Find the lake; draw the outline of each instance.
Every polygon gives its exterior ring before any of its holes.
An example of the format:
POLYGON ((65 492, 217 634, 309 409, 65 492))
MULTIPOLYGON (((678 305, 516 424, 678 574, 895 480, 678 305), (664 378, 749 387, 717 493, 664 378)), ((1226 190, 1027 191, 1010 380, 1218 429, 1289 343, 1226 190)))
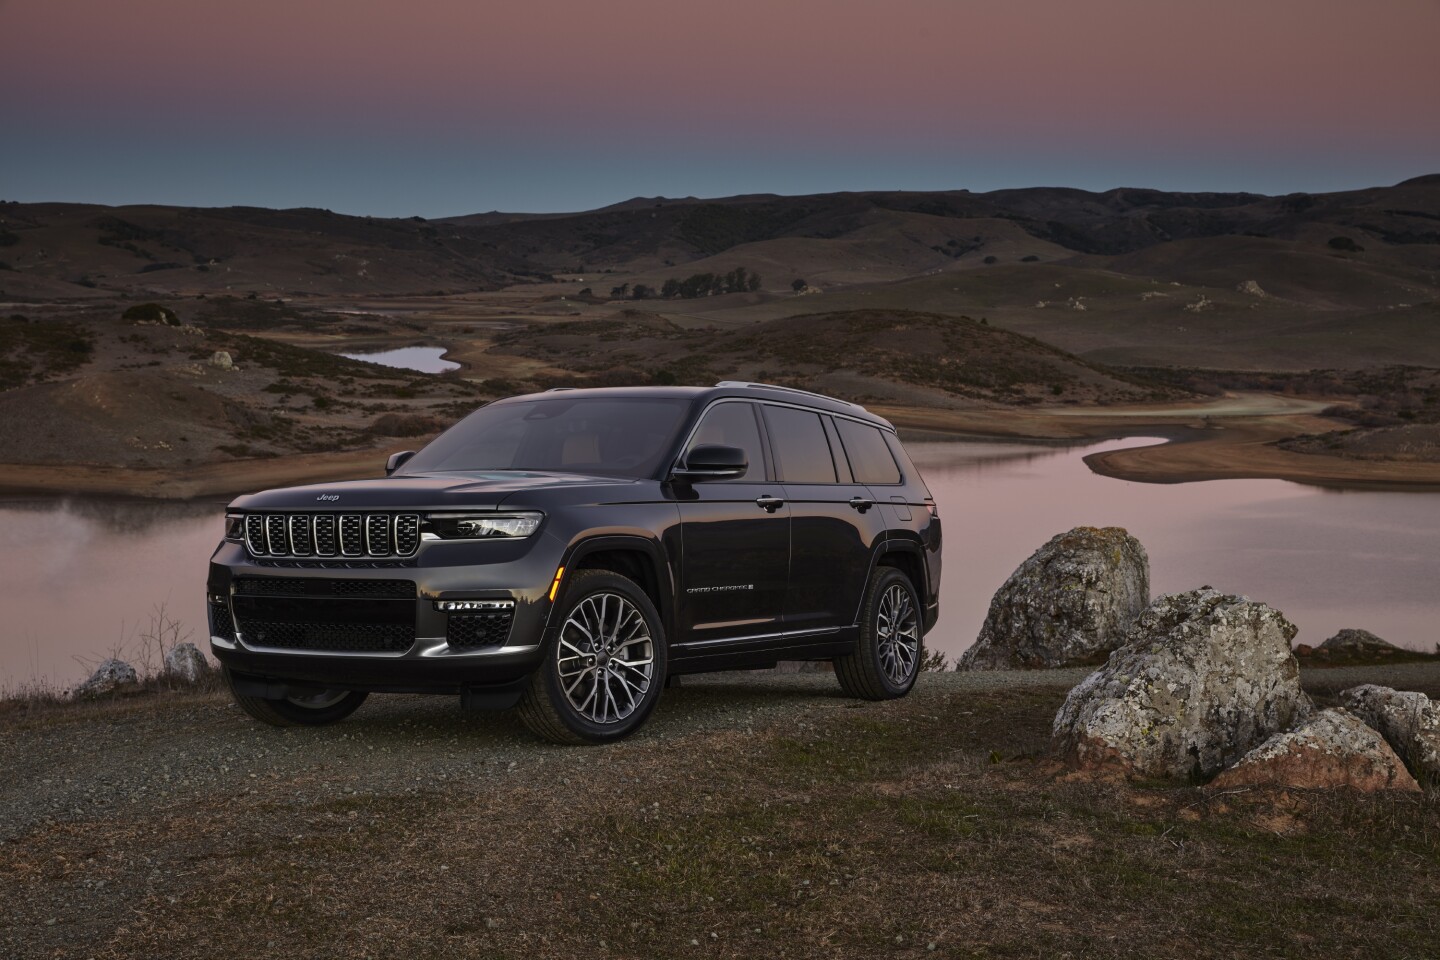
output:
POLYGON ((460 363, 442 359, 448 348, 442 347, 412 346, 371 352, 349 352, 338 354, 347 358, 395 368, 407 369, 428 373, 441 373, 460 368, 460 363))
MULTIPOLYGON (((1145 544, 1151 560, 1153 593, 1179 591, 1207 584, 1272 604, 1300 626, 1299 641, 1317 644, 1343 626, 1363 627, 1399 645, 1430 652, 1439 640, 1440 494, 1427 492, 1336 491, 1272 480, 1230 480, 1168 485, 1132 483, 1092 474, 1081 459, 1089 452, 1153 442, 1134 438, 1081 447, 967 443, 907 444, 938 502, 946 537, 942 614, 929 645, 954 657, 974 641, 992 594, 1021 561, 1053 535, 1077 525, 1125 526, 1145 544)), ((64 685, 83 678, 90 663, 117 649, 135 656, 158 609, 179 620, 205 650, 204 601, 206 562, 221 534, 223 504, 38 498, 0 503, 0 688, 41 681, 64 685)))

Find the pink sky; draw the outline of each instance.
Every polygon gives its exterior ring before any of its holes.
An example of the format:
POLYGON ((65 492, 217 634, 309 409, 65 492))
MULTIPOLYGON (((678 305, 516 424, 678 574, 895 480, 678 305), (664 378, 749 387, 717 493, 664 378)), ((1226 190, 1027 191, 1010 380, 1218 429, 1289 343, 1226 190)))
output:
MULTIPOLYGON (((618 159, 719 149, 741 155, 762 181, 765 157, 852 150, 876 164, 870 187, 884 186, 886 155, 903 171, 906 161, 969 152, 985 164, 960 164, 954 186, 1000 186, 1005 168, 1031 170, 1038 150, 1073 159, 1089 180, 1119 156, 1118 177, 1154 168, 1152 185, 1167 186, 1166 166, 1203 180, 1199 161, 1224 159, 1228 187, 1253 155, 1263 189, 1290 165, 1304 182, 1308 153, 1316 171, 1381 180, 1440 168, 1440 1, 1392 0, 1369 4, 1331 0, 988 0, 735 0, 722 6, 677 0, 538 0, 501 4, 455 0, 249 0, 241 4, 169 0, 0 0, 0 72, 4 129, 71 141, 97 131, 126 140, 284 137, 315 153, 371 138, 468 145, 516 155, 569 143, 618 159)), ((26 183, 26 168, 13 158, 0 167, 8 180, 26 183)), ((606 192, 597 166, 597 203, 620 198, 606 192)))

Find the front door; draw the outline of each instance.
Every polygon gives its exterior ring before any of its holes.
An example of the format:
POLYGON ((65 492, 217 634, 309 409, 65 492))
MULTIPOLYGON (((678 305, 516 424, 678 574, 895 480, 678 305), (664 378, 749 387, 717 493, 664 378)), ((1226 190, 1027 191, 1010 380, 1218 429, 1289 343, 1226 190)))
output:
POLYGON ((708 409, 689 445, 724 444, 746 450, 748 469, 742 477, 732 480, 697 482, 677 491, 682 528, 677 647, 717 652, 733 644, 737 650, 770 641, 782 628, 790 558, 790 511, 780 484, 771 480, 754 404, 743 401, 722 401, 708 409))

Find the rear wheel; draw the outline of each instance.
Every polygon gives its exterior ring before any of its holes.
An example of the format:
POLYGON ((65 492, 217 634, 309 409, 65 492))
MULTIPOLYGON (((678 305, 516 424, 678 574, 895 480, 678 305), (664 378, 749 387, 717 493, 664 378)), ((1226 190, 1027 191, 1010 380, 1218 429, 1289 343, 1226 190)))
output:
POLYGON ((552 742, 568 744, 603 743, 621 739, 640 727, 656 704, 665 681, 667 656, 659 615, 650 599, 632 580, 607 570, 582 570, 566 584, 562 605, 564 616, 558 636, 524 692, 517 710, 530 731, 552 742))
POLYGON ((858 647, 855 654, 834 659, 836 674, 842 688, 849 695, 871 700, 894 699, 908 694, 918 674, 921 649, 920 604, 914 588, 907 576, 897 568, 881 566, 874 571, 867 586, 863 605, 858 647))
POLYGON ((338 689, 317 690, 312 693, 277 699, 263 698, 237 692, 232 672, 227 668, 224 673, 227 684, 237 704, 251 717, 274 726, 320 726, 337 722, 349 716, 367 699, 367 692, 338 689))

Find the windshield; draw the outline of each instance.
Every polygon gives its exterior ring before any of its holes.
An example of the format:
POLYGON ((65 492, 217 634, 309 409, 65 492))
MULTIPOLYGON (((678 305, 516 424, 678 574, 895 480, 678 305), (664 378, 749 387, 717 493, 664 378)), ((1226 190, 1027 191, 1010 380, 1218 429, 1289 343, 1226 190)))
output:
POLYGON ((440 435, 403 466, 402 475, 432 472, 515 470, 563 472, 634 478, 654 477, 664 456, 671 448, 689 405, 688 400, 649 398, 569 398, 560 397, 489 405, 480 409, 440 435))

